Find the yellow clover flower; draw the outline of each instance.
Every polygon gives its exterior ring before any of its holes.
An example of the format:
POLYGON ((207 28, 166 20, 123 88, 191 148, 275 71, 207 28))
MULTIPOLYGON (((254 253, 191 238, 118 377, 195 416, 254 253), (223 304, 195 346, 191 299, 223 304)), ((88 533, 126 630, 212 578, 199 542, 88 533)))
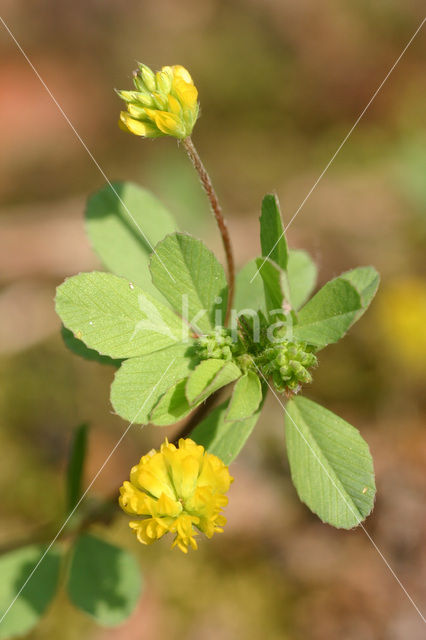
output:
POLYGON ((190 135, 197 119, 199 111, 198 92, 188 71, 182 65, 165 66, 155 74, 150 68, 143 64, 139 64, 138 71, 134 71, 134 79, 135 91, 117 91, 118 95, 127 103, 127 111, 122 111, 120 115, 120 127, 136 135, 151 138, 167 135, 182 139, 190 135))
POLYGON ((225 495, 234 479, 230 476, 227 466, 216 456, 205 451, 204 447, 189 439, 180 439, 177 447, 166 440, 158 451, 152 450, 141 458, 140 463, 131 469, 130 482, 126 481, 120 489, 119 505, 127 514, 142 516, 142 519, 132 521, 128 524, 135 532, 139 541, 143 544, 151 544, 168 532, 176 534, 171 548, 177 547, 186 554, 190 546, 197 550, 196 537, 200 531, 210 539, 215 532, 222 532, 226 520, 221 511, 228 501, 225 495))

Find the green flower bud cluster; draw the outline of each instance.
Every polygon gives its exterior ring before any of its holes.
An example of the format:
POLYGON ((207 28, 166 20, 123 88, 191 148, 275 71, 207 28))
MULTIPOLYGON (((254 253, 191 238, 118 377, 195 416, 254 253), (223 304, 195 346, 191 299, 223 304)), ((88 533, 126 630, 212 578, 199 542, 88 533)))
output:
MULTIPOLYGON (((227 328, 218 327, 212 332, 202 336, 195 342, 195 355, 202 360, 211 359, 219 359, 227 361, 232 361, 245 373, 249 370, 256 372, 260 377, 271 378, 276 390, 280 393, 287 391, 298 392, 302 384, 311 383, 312 376, 309 370, 317 365, 317 359, 314 353, 314 347, 304 342, 296 342, 285 340, 274 344, 266 341, 265 334, 262 327, 259 333, 260 341, 247 341, 247 334, 239 336, 238 340, 233 340, 231 333, 227 328)), ((249 325, 245 325, 246 330, 249 325)))
POLYGON ((317 359, 312 351, 313 347, 304 343, 286 341, 265 349, 262 354, 257 360, 257 364, 262 372, 266 376, 271 376, 275 387, 279 393, 288 390, 297 392, 302 384, 310 383, 312 380, 312 376, 308 369, 317 366, 317 359))
POLYGON ((212 358, 230 361, 234 359, 234 354, 236 354, 237 344, 232 339, 231 332, 223 327, 216 327, 214 331, 198 338, 196 345, 196 353, 199 358, 203 360, 212 358))

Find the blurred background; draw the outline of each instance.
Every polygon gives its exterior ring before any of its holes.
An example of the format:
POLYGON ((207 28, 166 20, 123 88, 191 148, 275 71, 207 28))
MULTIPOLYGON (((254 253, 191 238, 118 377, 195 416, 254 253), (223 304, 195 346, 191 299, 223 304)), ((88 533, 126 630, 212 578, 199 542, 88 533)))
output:
MULTIPOLYGON (((117 129, 120 102, 112 88, 129 88, 136 59, 157 69, 166 64, 183 64, 191 71, 200 93, 202 113, 193 137, 213 178, 229 221, 239 266, 258 254, 258 220, 261 197, 270 190, 279 194, 285 222, 290 219, 423 18, 425 4, 420 0, 407 2, 242 0, 157 0, 153 2, 81 0, 1 0, 1 14, 109 179, 131 179, 153 190, 176 215, 181 226, 207 242, 221 256, 221 246, 200 186, 182 150, 170 139, 144 142, 117 129)), ((343 341, 321 353, 321 365, 307 394, 354 424, 368 441, 375 461, 378 491, 375 509, 365 526, 419 607, 426 603, 425 434, 426 318, 425 248, 426 244, 426 35, 423 29, 289 229, 290 246, 309 250, 319 265, 320 283, 359 264, 374 264, 382 276, 381 289, 369 312, 343 341)), ((62 343, 53 305, 55 287, 68 275, 100 267, 84 234, 85 197, 105 184, 104 179, 5 30, 0 23, 0 288, 0 518, 0 548, 7 548, 11 540, 31 538, 48 522, 59 522, 65 506, 63 479, 73 428, 84 420, 91 424, 87 484, 99 468, 126 426, 112 411, 108 400, 113 369, 78 359, 62 343)), ((32 640, 85 638, 99 640, 215 639, 278 640, 416 640, 424 637, 422 621, 362 530, 345 532, 323 525, 300 503, 290 481, 285 451, 282 409, 272 397, 250 441, 232 468, 235 481, 231 491, 225 532, 186 557, 162 542, 148 549, 136 543, 123 515, 99 533, 135 552, 145 574, 145 590, 136 612, 122 628, 102 630, 73 608, 61 593, 40 625, 28 637, 32 640)), ((93 487, 93 494, 104 497, 117 489, 141 454, 164 439, 165 430, 133 428, 93 487)))

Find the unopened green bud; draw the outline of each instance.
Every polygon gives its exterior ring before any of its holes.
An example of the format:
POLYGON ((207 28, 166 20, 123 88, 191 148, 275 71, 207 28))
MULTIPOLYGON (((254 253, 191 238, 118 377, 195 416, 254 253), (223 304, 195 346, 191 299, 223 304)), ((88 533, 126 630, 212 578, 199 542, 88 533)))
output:
POLYGON ((135 71, 133 77, 133 82, 136 89, 140 92, 147 92, 147 89, 141 77, 139 76, 137 71, 135 71))
POLYGON ((119 96, 122 99, 127 102, 137 102, 139 93, 135 91, 117 90, 116 91, 116 92, 119 96))
POLYGON ((162 94, 158 92, 154 92, 151 94, 155 107, 160 110, 166 110, 168 104, 167 97, 162 94))
POLYGON ((129 105, 128 103, 128 111, 131 116, 139 120, 148 120, 149 118, 144 108, 138 105, 130 103, 129 105))
POLYGON ((155 75, 151 69, 147 66, 142 63, 138 63, 139 68, 141 76, 147 90, 151 92, 156 90, 156 86, 155 75))
POLYGON ((169 94, 172 86, 173 75, 164 71, 160 71, 156 73, 156 81, 157 89, 161 92, 165 94, 169 94))

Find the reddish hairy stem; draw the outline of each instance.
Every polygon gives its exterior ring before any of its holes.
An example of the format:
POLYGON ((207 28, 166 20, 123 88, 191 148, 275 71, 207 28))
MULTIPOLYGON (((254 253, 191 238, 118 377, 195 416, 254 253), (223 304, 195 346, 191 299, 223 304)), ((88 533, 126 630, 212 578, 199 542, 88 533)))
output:
POLYGON ((224 325, 228 324, 231 309, 233 303, 235 284, 235 270, 233 254, 231 242, 227 225, 222 213, 222 209, 220 205, 209 175, 206 170, 194 145, 190 136, 183 140, 184 147, 192 163, 198 174, 205 192, 208 198, 220 232, 222 239, 226 257, 228 274, 228 295, 226 315, 224 325))

